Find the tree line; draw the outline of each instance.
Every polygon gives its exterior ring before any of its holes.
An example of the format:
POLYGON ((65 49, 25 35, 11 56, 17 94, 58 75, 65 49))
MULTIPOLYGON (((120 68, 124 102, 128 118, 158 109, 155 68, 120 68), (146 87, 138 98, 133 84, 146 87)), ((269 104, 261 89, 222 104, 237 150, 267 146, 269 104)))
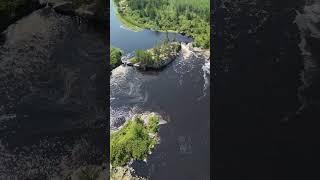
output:
POLYGON ((210 48, 210 1, 208 0, 114 0, 118 7, 127 7, 125 8, 119 8, 119 13, 134 20, 143 27, 152 29, 165 31, 168 30, 177 31, 192 36, 194 39, 196 46, 200 46, 206 48, 210 48))

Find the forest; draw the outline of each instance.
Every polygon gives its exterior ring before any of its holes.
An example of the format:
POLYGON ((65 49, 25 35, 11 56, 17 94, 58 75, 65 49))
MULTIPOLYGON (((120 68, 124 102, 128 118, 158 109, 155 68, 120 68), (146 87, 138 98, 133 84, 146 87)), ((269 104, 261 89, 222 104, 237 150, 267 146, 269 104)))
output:
POLYGON ((161 31, 172 31, 182 33, 191 36, 194 40, 195 45, 205 48, 210 48, 210 0, 114 0, 118 8, 118 13, 131 21, 134 21, 137 26, 141 27, 161 31))

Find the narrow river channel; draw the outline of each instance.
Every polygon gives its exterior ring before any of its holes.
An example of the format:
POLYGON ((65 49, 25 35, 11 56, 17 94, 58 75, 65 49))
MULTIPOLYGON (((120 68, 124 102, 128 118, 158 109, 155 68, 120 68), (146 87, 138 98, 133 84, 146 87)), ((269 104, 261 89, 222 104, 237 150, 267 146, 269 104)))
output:
MULTIPOLYGON (((182 55, 162 71, 158 72, 141 72, 131 67, 122 65, 113 70, 110 81, 110 103, 111 129, 115 129, 125 122, 132 114, 147 111, 153 111, 161 114, 169 122, 160 126, 160 143, 149 157, 146 162, 134 162, 132 165, 138 175, 145 176, 151 179, 182 179, 187 180, 202 179, 204 180, 209 179, 210 169, 210 101, 209 82, 210 74, 208 73, 209 63, 203 58, 192 55, 188 57, 182 55)), ((126 29, 117 18, 115 8, 110 0, 110 29, 111 45, 123 49, 125 53, 131 53, 137 49, 143 49, 152 48, 155 42, 159 42, 165 37, 165 33, 155 32, 148 30, 136 32, 126 29)), ((169 33, 171 38, 175 36, 178 41, 190 43, 191 39, 179 34, 169 33)))

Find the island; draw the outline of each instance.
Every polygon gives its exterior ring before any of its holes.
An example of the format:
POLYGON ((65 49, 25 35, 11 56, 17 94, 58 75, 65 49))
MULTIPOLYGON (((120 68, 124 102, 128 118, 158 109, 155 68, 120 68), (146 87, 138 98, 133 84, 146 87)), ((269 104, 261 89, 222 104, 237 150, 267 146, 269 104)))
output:
POLYGON ((133 170, 128 166, 132 161, 137 160, 146 160, 147 156, 151 153, 155 146, 159 142, 159 138, 158 133, 159 129, 160 115, 152 112, 148 112, 141 114, 137 114, 134 116, 115 132, 111 132, 110 139, 110 175, 111 179, 117 179, 116 177, 125 175, 132 176, 133 170))
POLYGON ((155 70, 159 70, 163 68, 173 61, 173 60, 177 58, 181 49, 181 44, 178 42, 168 42, 168 41, 147 50, 136 50, 135 55, 135 56, 129 59, 126 63, 127 65, 131 65, 139 69, 144 70, 152 69, 155 70))

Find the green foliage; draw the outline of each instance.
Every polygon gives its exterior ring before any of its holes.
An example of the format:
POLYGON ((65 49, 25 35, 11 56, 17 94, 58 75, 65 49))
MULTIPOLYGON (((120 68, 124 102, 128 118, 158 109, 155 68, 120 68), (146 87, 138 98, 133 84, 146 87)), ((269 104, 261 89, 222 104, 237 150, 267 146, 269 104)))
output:
POLYGON ((156 133, 158 132, 159 128, 159 117, 157 116, 150 116, 148 122, 147 126, 149 130, 149 132, 156 133))
MULTIPOLYGON (((110 161, 113 166, 122 166, 129 162, 131 159, 138 160, 143 160, 147 155, 149 151, 153 148, 157 141, 149 136, 150 131, 148 127, 146 127, 140 117, 136 117, 136 118, 129 121, 118 131, 112 134, 111 133, 110 152, 110 161)), ((153 130, 158 129, 158 125, 153 122, 152 127, 153 130)))
POLYGON ((164 40, 165 41, 161 44, 156 44, 154 48, 147 50, 136 50, 135 55, 135 57, 130 60, 132 63, 136 63, 139 62, 144 65, 153 65, 158 63, 162 60, 167 60, 172 57, 170 57, 172 53, 177 53, 180 49, 180 44, 178 43, 169 43, 168 41, 164 40))
POLYGON ((171 31, 182 32, 193 37, 195 41, 195 45, 206 48, 210 48, 210 1, 208 0, 114 0, 116 4, 119 8, 119 13, 127 19, 131 19, 130 22, 135 22, 135 25, 139 25, 140 27, 153 29, 161 31, 171 31))
POLYGON ((153 60, 151 53, 147 51, 140 50, 136 50, 135 55, 135 57, 137 61, 142 63, 143 64, 150 64, 153 60))
POLYGON ((110 65, 112 69, 120 65, 121 63, 121 58, 122 54, 120 49, 118 48, 111 47, 110 50, 110 65))

